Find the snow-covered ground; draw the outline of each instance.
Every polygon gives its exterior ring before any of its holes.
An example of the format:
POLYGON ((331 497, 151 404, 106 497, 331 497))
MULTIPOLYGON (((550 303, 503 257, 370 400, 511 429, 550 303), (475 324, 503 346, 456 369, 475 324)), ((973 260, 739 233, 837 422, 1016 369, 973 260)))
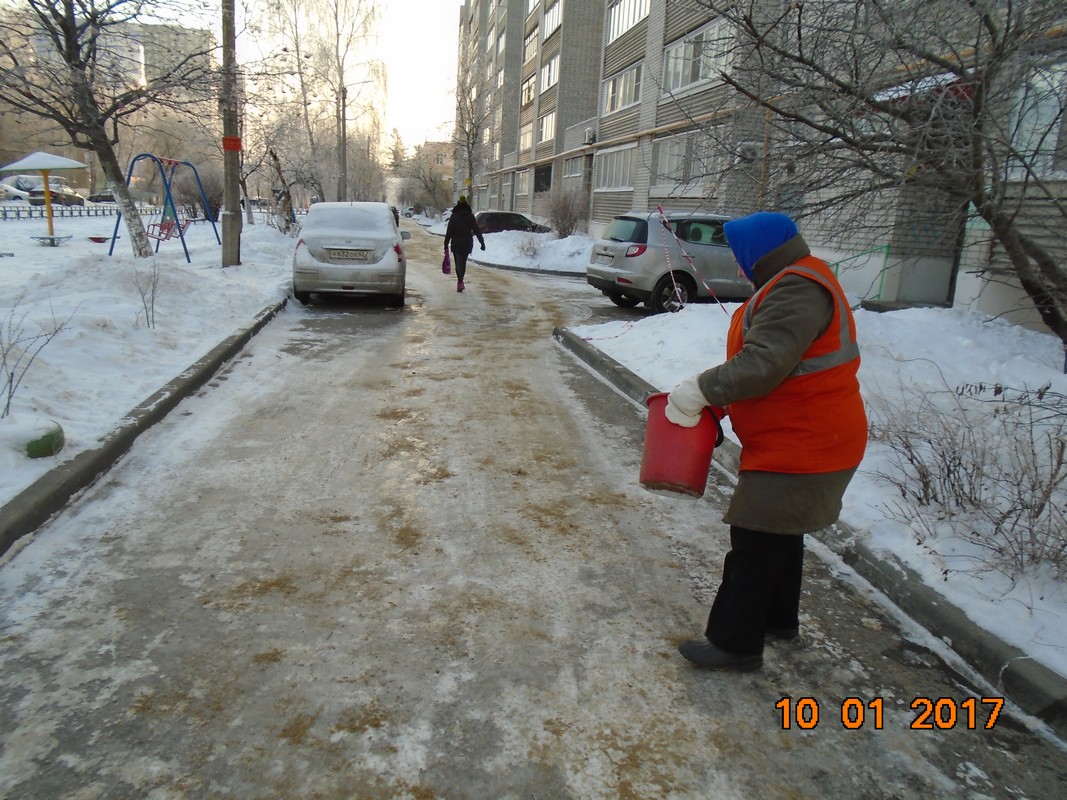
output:
MULTIPOLYGON (((5 502, 61 461, 96 444, 131 409, 265 307, 282 299, 288 291, 293 240, 263 224, 244 228, 241 267, 220 268, 221 251, 210 226, 202 223, 187 231, 192 263, 187 263, 179 240, 164 241, 155 259, 137 260, 130 255, 123 230, 114 255, 108 256, 108 244, 90 241, 90 236, 111 236, 114 217, 55 220, 56 234, 73 236, 60 248, 41 247, 29 237, 46 233, 44 220, 0 222, 0 332, 8 367, 20 380, 8 417, 0 421, 0 502, 5 502), (29 460, 12 445, 35 420, 59 421, 66 434, 67 448, 57 457, 29 460), (13 341, 59 330, 57 334, 28 362, 14 363, 13 341), (152 299, 153 271, 159 276, 152 299)), ((920 398, 950 399, 960 385, 985 383, 1035 389, 1050 384, 1054 392, 1067 393, 1060 343, 1054 337, 956 311, 927 309, 880 314, 856 312, 863 358, 861 377, 868 402, 877 410, 912 412, 920 398)), ((900 493, 878 475, 901 474, 887 447, 874 442, 846 497, 843 520, 866 534, 868 545, 894 553, 984 626, 1056 671, 1067 675, 1067 652, 1062 633, 1067 612, 1065 585, 1040 571, 1014 582, 999 572, 978 570, 974 546, 946 536, 942 520, 925 521, 940 536, 921 545, 914 530, 899 520, 900 493)), ((654 385, 667 390, 686 377, 721 361, 729 314, 715 304, 699 304, 677 313, 581 327, 573 331, 654 385)), ((486 252, 475 251, 475 258, 515 267, 583 272, 593 242, 583 235, 556 241, 552 234, 499 233, 488 236, 486 252)), ((443 225, 417 220, 432 232, 443 233, 443 225)))

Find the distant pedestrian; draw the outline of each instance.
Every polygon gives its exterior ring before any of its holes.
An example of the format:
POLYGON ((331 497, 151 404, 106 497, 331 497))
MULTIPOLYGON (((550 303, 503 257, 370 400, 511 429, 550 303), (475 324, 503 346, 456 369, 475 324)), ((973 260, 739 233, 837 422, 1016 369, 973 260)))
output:
POLYGON ((461 195, 453 209, 447 224, 444 246, 446 252, 451 248, 457 281, 457 292, 463 292, 467 260, 473 249, 474 238, 477 237, 483 251, 485 250, 485 243, 472 210, 465 195, 461 195))
POLYGON ((727 413, 742 447, 738 482, 723 520, 730 525, 730 550, 725 558, 722 579, 710 612, 703 639, 686 641, 678 647, 683 656, 699 667, 717 670, 749 670, 761 667, 765 635, 791 640, 798 635, 805 534, 824 528, 838 520, 844 493, 862 458, 867 440, 867 419, 857 377, 860 361, 855 324, 846 295, 826 263, 813 256, 790 218, 780 213, 761 212, 725 223, 726 239, 742 270, 757 290, 733 315, 727 336, 726 361, 680 383, 668 396, 667 418, 680 425, 695 426, 705 405, 721 418, 727 413))

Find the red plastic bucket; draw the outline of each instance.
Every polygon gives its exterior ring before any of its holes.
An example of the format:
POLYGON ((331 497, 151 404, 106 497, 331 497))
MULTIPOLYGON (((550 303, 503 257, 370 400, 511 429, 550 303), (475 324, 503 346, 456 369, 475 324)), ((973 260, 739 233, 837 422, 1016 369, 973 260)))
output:
POLYGON ((656 393, 645 399, 649 410, 647 421, 640 473, 640 483, 648 489, 671 491, 699 497, 704 494, 714 449, 721 435, 718 423, 708 409, 702 409, 700 422, 692 429, 669 422, 665 414, 668 393, 656 393))

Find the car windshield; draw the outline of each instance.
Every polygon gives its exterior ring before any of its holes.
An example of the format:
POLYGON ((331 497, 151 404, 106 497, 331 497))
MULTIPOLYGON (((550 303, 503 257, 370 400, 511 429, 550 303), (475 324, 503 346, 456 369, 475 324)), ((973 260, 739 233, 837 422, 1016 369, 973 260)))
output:
POLYGON ((604 238, 613 241, 647 244, 648 227, 646 220, 627 217, 616 217, 609 225, 604 234, 604 238))
MULTIPOLYGON (((71 188, 68 182, 65 178, 53 177, 49 176, 49 185, 50 189, 54 190, 58 188, 65 189, 71 188)), ((27 180, 27 185, 31 191, 42 191, 44 184, 43 179, 39 178, 34 181, 27 180)))
POLYGON ((394 224, 392 216, 387 208, 348 206, 327 207, 323 206, 312 206, 303 224, 304 231, 341 230, 384 235, 393 235, 394 224))

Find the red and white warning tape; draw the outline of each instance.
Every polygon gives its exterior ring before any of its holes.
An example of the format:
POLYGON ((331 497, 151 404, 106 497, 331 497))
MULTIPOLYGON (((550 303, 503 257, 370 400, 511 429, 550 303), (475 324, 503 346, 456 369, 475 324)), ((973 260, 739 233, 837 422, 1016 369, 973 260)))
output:
MULTIPOLYGON (((669 231, 686 260, 693 274, 701 283, 727 316, 729 313, 714 291, 703 278, 681 241, 677 236, 673 227, 665 216, 661 205, 657 205, 657 210, 661 223, 665 229, 669 231)), ((671 276, 675 299, 678 307, 671 310, 680 310, 684 305, 681 301, 681 293, 674 276, 674 271, 671 263, 669 247, 665 244, 665 253, 669 274, 671 276)))

